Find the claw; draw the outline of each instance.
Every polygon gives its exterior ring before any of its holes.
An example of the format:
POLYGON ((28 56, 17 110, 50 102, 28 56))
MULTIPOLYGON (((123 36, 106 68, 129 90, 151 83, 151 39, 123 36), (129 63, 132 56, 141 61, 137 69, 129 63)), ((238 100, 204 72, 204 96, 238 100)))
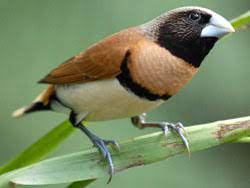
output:
POLYGON ((120 147, 118 143, 116 141, 112 140, 104 140, 105 145, 110 145, 115 151, 119 152, 120 151, 120 147))
POLYGON ((160 123, 159 125, 162 129, 165 136, 167 139, 167 136, 169 129, 173 129, 180 137, 184 145, 188 152, 190 158, 190 154, 191 155, 188 141, 184 135, 185 134, 187 137, 187 133, 182 124, 183 123, 175 123, 177 124, 169 123, 160 123), (184 133, 183 135, 182 130, 184 133))
POLYGON ((185 138, 184 133, 187 137, 187 133, 186 130, 185 130, 183 125, 181 124, 183 123, 178 123, 174 124, 170 123, 168 124, 169 128, 173 129, 180 137, 184 145, 188 152, 190 158, 191 155, 188 141, 186 137, 185 138), (184 134, 182 132, 183 130, 184 134))
POLYGON ((177 122, 179 123, 176 123, 176 126, 181 128, 185 135, 188 136, 188 134, 186 130, 181 122, 177 122))
POLYGON ((112 178, 115 173, 115 170, 114 165, 112 159, 112 157, 107 147, 107 145, 111 145, 111 147, 115 149, 117 151, 119 151, 119 146, 117 142, 112 140, 103 140, 97 137, 96 137, 92 140, 94 144, 97 148, 98 148, 103 157, 103 159, 106 159, 108 163, 109 169, 109 174, 110 176, 107 182, 107 184, 111 182, 112 178))
MULTIPOLYGON (((176 131, 181 138, 182 141, 186 148, 188 152, 189 158, 191 157, 191 152, 190 151, 189 144, 186 138, 181 131, 182 130, 184 129, 177 128, 176 131)), ((186 134, 186 131, 183 132, 186 134)))
POLYGON ((110 175, 108 180, 107 183, 108 184, 111 182, 112 178, 115 173, 115 171, 113 163, 112 158, 109 152, 107 155, 107 158, 109 166, 109 175, 110 175))

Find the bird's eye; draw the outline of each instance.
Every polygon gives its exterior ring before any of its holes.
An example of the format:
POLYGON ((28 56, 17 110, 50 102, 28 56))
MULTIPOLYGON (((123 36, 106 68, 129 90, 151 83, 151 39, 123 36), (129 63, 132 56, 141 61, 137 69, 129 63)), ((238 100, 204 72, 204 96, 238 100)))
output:
POLYGON ((201 15, 199 13, 193 12, 189 14, 189 18, 194 21, 196 21, 200 19, 201 17, 201 15))

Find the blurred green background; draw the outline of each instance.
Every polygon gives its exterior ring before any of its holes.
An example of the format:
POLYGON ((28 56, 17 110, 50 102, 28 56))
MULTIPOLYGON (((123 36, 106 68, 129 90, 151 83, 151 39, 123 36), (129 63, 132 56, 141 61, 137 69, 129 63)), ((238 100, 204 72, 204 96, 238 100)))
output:
MULTIPOLYGON (((85 49, 90 45, 108 35, 130 26, 141 24, 170 9, 186 5, 194 5, 207 7, 218 12, 229 19, 236 17, 250 8, 250 0, 197 1, 193 0, 180 1, 168 0, 112 0, 106 1, 102 0, 78 0, 70 1, 62 0, 44 1, 32 0, 20 1, 0 0, 0 62, 1 67, 0 72, 1 93, 0 102, 0 165, 4 164, 67 117, 64 115, 52 113, 39 113, 20 119, 13 119, 9 116, 13 110, 30 102, 46 86, 35 83, 53 68, 65 60, 85 49)), ((149 114, 149 119, 153 120, 182 121, 186 126, 218 120, 246 116, 250 114, 249 98, 250 94, 250 30, 237 33, 219 42, 206 59, 199 73, 182 91, 159 108, 149 114)), ((174 188, 185 187, 243 188, 250 187, 250 146, 246 144, 229 144, 220 147, 192 154, 191 159, 184 155, 175 157, 168 160, 147 166, 132 169, 116 175, 111 184, 106 185, 106 179, 101 179, 90 185, 89 188, 111 187, 109 188, 142 187, 148 188, 155 187, 159 188, 168 187, 174 188)), ((111 138, 122 140, 155 131, 151 130, 140 131, 133 127, 128 119, 96 123, 91 128, 94 132, 104 138, 111 138)), ((76 132, 55 152, 51 156, 74 152, 91 147, 91 143, 80 132, 76 132)), ((64 187, 61 185, 47 187, 55 188, 64 187)))

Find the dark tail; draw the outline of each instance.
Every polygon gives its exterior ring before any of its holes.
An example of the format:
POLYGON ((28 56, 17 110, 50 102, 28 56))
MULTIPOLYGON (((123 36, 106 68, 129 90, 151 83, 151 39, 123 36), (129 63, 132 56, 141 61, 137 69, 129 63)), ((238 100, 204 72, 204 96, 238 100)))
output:
POLYGON ((16 118, 19 117, 23 116, 32 112, 47 110, 50 110, 50 108, 47 104, 47 106, 42 103, 44 102, 35 102, 33 103, 28 106, 23 107, 19 109, 18 109, 12 113, 12 117, 16 118))
POLYGON ((12 117, 16 117, 15 118, 23 116, 32 112, 48 110, 52 109, 50 107, 50 100, 52 95, 53 97, 54 91, 54 86, 50 85, 47 89, 40 94, 30 105, 23 107, 17 110, 12 113, 12 117))

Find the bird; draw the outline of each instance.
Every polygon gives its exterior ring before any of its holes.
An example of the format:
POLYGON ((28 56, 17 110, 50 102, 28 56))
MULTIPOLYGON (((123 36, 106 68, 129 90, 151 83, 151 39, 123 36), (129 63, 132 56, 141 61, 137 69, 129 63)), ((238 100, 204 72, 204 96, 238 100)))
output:
POLYGON ((192 6, 182 7, 167 11, 159 16, 141 25, 127 28, 109 36, 94 44, 82 52, 64 62, 51 71, 43 78, 38 82, 49 86, 29 105, 21 108, 13 112, 13 117, 19 117, 33 112, 44 111, 53 111, 67 114, 72 125, 82 131, 98 149, 101 155, 108 165, 109 169, 109 183, 115 172, 115 168, 110 151, 107 146, 110 145, 119 151, 119 146, 117 142, 111 139, 103 139, 87 129, 83 122, 88 121, 102 121, 115 119, 130 118, 133 125, 141 129, 149 127, 161 128, 166 137, 169 130, 173 131, 182 139, 184 146, 189 150, 189 145, 183 124, 181 123, 161 122, 148 122, 146 119, 146 113, 156 108, 160 105, 164 103, 186 85, 197 72, 204 59, 219 39, 227 34, 235 32, 233 27, 228 20, 217 13, 207 8, 192 6))

